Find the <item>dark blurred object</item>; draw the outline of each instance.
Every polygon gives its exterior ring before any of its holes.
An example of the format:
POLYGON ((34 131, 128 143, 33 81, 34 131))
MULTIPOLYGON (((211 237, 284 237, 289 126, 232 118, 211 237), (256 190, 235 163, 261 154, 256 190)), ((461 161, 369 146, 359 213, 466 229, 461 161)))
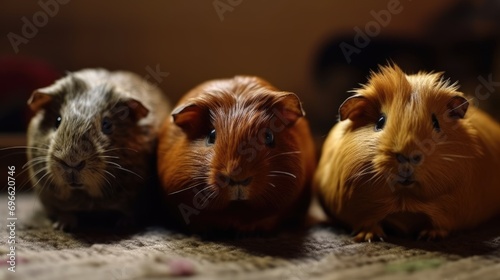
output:
POLYGON ((35 89, 49 85, 60 76, 59 72, 46 62, 32 58, 12 56, 0 57, 0 163, 0 170, 5 174, 1 178, 5 178, 5 182, 0 185, 0 190, 3 191, 7 188, 6 177, 8 166, 14 166, 16 171, 15 175, 16 181, 16 192, 29 191, 30 188, 28 172, 24 172, 23 167, 26 162, 26 151, 22 146, 26 145, 25 130, 31 114, 26 102, 35 89))
MULTIPOLYGON (((484 80, 491 76, 500 78, 500 73, 496 73, 495 55, 499 56, 500 1, 494 0, 486 1, 458 1, 439 17, 430 22, 424 35, 420 38, 408 38, 380 36, 368 37, 368 44, 359 44, 364 41, 355 33, 334 37, 319 51, 314 71, 314 78, 322 101, 319 106, 325 106, 309 115, 316 130, 322 134, 326 134, 337 119, 337 110, 342 102, 350 95, 349 91, 366 82, 370 71, 376 71, 379 65, 384 65, 391 61, 397 64, 407 73, 415 73, 422 70, 438 72, 445 71, 444 77, 454 82, 458 81, 464 93, 473 97, 478 96, 477 91, 484 80), (346 51, 346 45, 357 47, 355 52, 346 51)), ((482 100, 478 100, 479 106, 500 118, 497 108, 500 103, 500 87, 498 93, 482 100)))
POLYGON ((46 62, 40 60, 24 57, 8 56, 6 57, 0 57, 0 133, 24 132, 28 123, 30 114, 29 110, 26 104, 28 98, 35 89, 49 85, 62 75, 46 62))

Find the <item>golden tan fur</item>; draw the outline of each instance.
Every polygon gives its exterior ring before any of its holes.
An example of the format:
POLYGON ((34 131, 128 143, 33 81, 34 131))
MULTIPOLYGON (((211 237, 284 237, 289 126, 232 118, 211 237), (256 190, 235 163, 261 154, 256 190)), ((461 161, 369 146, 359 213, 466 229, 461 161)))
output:
POLYGON ((360 242, 384 237, 382 223, 387 223, 406 233, 410 228, 418 230, 421 237, 430 239, 447 236, 451 231, 472 228, 500 212, 500 125, 480 110, 468 105, 461 92, 457 92, 457 87, 442 79, 440 74, 419 73, 415 75, 406 75, 396 66, 381 67, 380 72, 372 75, 367 85, 355 91, 355 95, 340 107, 341 121, 335 125, 325 141, 322 154, 313 183, 319 190, 321 200, 327 212, 335 219, 346 224, 359 234, 354 238, 360 242), (383 113, 386 117, 385 127, 379 131, 373 130, 383 113), (424 215, 429 222, 421 224, 411 217, 415 213, 424 215))

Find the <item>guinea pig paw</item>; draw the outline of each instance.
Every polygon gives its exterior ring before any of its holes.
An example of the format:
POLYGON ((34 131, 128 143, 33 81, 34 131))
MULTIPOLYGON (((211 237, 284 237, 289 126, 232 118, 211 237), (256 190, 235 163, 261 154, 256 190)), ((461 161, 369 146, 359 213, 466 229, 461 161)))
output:
POLYGON ((56 230, 60 230, 65 232, 69 232, 72 231, 77 228, 78 224, 78 222, 76 216, 72 215, 63 215, 65 216, 60 216, 57 221, 53 223, 52 227, 56 230))
POLYGON ((356 235, 354 237, 354 241, 357 242, 367 242, 371 243, 373 241, 380 241, 384 242, 384 238, 386 238, 386 236, 383 230, 380 226, 379 226, 378 225, 374 227, 369 229, 365 229, 358 231, 356 235))
POLYGON ((418 240, 434 241, 439 240, 446 238, 449 234, 449 232, 448 230, 438 229, 431 229, 429 230, 422 230, 419 235, 418 240))

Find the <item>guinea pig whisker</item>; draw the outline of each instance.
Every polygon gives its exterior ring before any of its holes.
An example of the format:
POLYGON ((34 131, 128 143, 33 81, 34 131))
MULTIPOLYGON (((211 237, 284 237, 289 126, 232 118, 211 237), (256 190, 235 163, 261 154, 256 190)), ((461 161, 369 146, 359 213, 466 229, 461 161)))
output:
POLYGON ((115 168, 126 172, 130 172, 129 173, 134 175, 143 180, 144 180, 144 178, 138 174, 134 172, 129 169, 121 167, 113 167, 115 168))
POLYGON ((209 202, 209 201, 212 197, 213 196, 215 195, 213 194, 219 193, 215 190, 212 190, 210 194, 203 200, 201 204, 202 206, 209 202))
POLYGON ((371 169, 369 167, 364 169, 359 171, 360 172, 355 173, 355 176, 359 177, 362 176, 374 173, 375 172, 377 171, 373 170, 369 170, 371 169))
POLYGON ((469 147, 470 145, 468 144, 456 141, 443 141, 441 142, 435 142, 436 146, 440 146, 453 145, 455 146, 458 145, 469 147))
POLYGON ((33 165, 37 163, 44 162, 46 162, 46 156, 38 156, 40 157, 36 157, 26 162, 22 167, 22 169, 24 169, 33 165))
POLYGON ((297 178, 296 175, 293 174, 288 172, 282 171, 271 171, 268 173, 272 173, 267 176, 279 176, 277 175, 276 174, 289 176, 294 178, 295 179, 297 178))
POLYGON ((442 159, 447 161, 454 162, 455 160, 451 158, 447 157, 444 157, 443 155, 442 159))
POLYGON ((102 190, 105 196, 107 195, 111 196, 116 191, 113 191, 117 188, 113 188, 113 187, 110 181, 106 178, 105 174, 100 174, 99 172, 99 174, 107 183, 107 185, 103 185, 102 190))
POLYGON ((275 185, 269 182, 267 183, 274 188, 277 187, 275 185))
MULTIPOLYGON (((117 183, 119 188, 123 188, 123 186, 120 181, 121 180, 115 180, 114 182, 116 186, 117 183)), ((116 192, 116 189, 118 188, 113 188, 112 189, 113 185, 110 185, 111 189, 110 188, 111 192, 111 193, 116 192)), ((116 178, 116 176, 111 172, 109 172, 109 174, 116 178)))
POLYGON ((120 157, 116 156, 99 156, 99 158, 109 158, 116 159, 120 159, 120 157))
POLYGON ((474 157, 470 156, 455 155, 453 154, 442 154, 442 156, 444 156, 452 158, 457 158, 470 159, 474 159, 474 157))
POLYGON ((192 189, 196 187, 204 184, 206 182, 201 182, 196 184, 195 184, 186 188, 179 190, 176 191, 168 194, 168 195, 172 195, 188 190, 192 189))
POLYGON ((121 150, 127 150, 132 151, 137 153, 140 152, 136 150, 131 148, 113 148, 105 150, 101 153, 107 153, 112 151, 121 150))
MULTIPOLYGON (((387 183, 389 184, 393 184, 394 182, 394 177, 388 177, 383 175, 383 173, 375 173, 370 180, 370 181, 373 180, 372 184, 375 185, 387 183), (390 180, 392 181, 389 181, 390 180)), ((393 188, 393 186, 389 186, 392 188, 393 188)))
POLYGON ((294 154, 299 154, 302 152, 300 151, 294 151, 290 152, 285 152, 278 154, 272 156, 267 159, 272 159, 279 156, 294 154))
POLYGON ((361 176, 375 172, 375 170, 373 170, 371 166, 364 166, 366 167, 361 167, 359 171, 355 172, 353 172, 353 177, 357 177, 361 176))
POLYGON ((43 190, 45 189, 47 185, 51 185, 53 183, 54 179, 52 175, 53 174, 49 174, 48 180, 45 181, 45 182, 40 189, 41 191, 45 191, 43 190))
POLYGON ((114 178, 115 180, 116 178, 117 177, 110 172, 106 170, 103 171, 108 174, 114 178))
MULTIPOLYGON (((198 195, 206 190, 208 190, 212 188, 213 188, 213 185, 210 185, 200 190, 196 193, 194 197, 197 197, 198 195)), ((203 200, 202 206, 205 205, 206 200, 207 202, 207 197, 209 198, 210 196, 209 194, 209 196, 205 197, 205 200, 203 200)), ((211 191, 211 195, 215 192, 213 189, 211 191)))
POLYGON ((208 186, 198 191, 195 195, 195 196, 204 191, 208 189, 212 188, 212 185, 208 185, 208 186))
POLYGON ((369 181, 373 181, 373 184, 376 184, 383 183, 384 176, 381 176, 381 174, 374 174, 369 181))
POLYGON ((114 162, 109 161, 105 161, 105 163, 112 165, 112 167, 117 169, 120 170, 131 173, 131 174, 135 175, 141 179, 144 180, 144 178, 138 174, 129 169, 123 167, 119 164, 114 162))
POLYGON ((114 166, 120 167, 122 166, 117 163, 110 161, 103 161, 106 163, 110 164, 114 166))
POLYGON ((24 169, 34 164, 41 162, 46 162, 46 156, 41 156, 34 158, 26 162, 22 167, 22 169, 24 169))
MULTIPOLYGON (((45 181, 45 182, 40 189, 40 192, 44 192, 47 184, 50 185, 52 184, 54 179, 51 173, 48 178, 49 179, 45 181)), ((35 207, 35 203, 39 200, 34 200, 32 204, 32 206, 31 211, 34 212, 35 207)), ((33 187, 34 189, 34 186, 33 187)))
MULTIPOLYGON (((46 166, 44 167, 39 170, 34 174, 24 183, 19 186, 19 189, 21 189, 27 184, 33 180, 36 176, 42 172, 47 171, 48 171, 48 166, 47 168, 46 166)), ((35 184, 33 184, 33 187, 37 185, 35 184)), ((48 173, 50 172, 46 172, 48 173)), ((18 175, 19 177, 19 174, 18 175)))
POLYGON ((198 176, 192 177, 190 178, 193 180, 207 180, 207 176, 203 175, 198 176))
POLYGON ((0 151, 17 150, 21 150, 21 149, 23 150, 19 152, 15 152, 7 154, 1 157, 0 158, 1 159, 5 158, 6 157, 18 155, 23 155, 27 154, 27 148, 40 151, 48 152, 49 149, 47 148, 42 148, 31 146, 13 146, 11 147, 1 148, 0 151))
MULTIPOLYGON (((33 183, 33 187, 37 185, 38 185, 38 183, 42 180, 44 180, 42 179, 48 175, 51 175, 49 174, 51 173, 47 172, 42 176, 40 177, 38 181, 34 184, 33 183)), ((43 169, 46 171, 47 171, 47 169, 43 169)))
POLYGON ((366 176, 370 176, 372 179, 375 175, 376 177, 376 171, 374 170, 370 170, 372 171, 367 171, 358 173, 354 176, 353 177, 357 179, 358 178, 360 178, 366 176))
MULTIPOLYGON (((377 170, 374 170, 370 171, 366 171, 365 174, 358 176, 352 177, 349 179, 357 179, 362 176, 370 174, 372 174, 372 176, 365 181, 368 182, 372 182, 372 184, 376 184, 382 182, 383 178, 384 178, 383 174, 376 171, 377 170)), ((370 166, 365 167, 367 168, 362 169, 363 171, 373 168, 370 166)), ((392 170, 389 172, 392 173, 392 170)))
MULTIPOLYGON (((29 171, 29 168, 24 168, 24 165, 23 168, 21 172, 17 173, 16 178, 29 171)), ((37 165, 37 164, 46 163, 46 160, 39 160, 41 161, 30 163, 31 164, 27 167, 31 167, 37 165)), ((44 165, 45 167, 45 164, 44 165)))
MULTIPOLYGON (((103 178, 107 183, 110 188, 109 189, 110 190, 112 190, 112 184, 110 182, 106 177, 106 176, 98 172, 97 174, 103 178)), ((109 172, 108 171, 104 171, 108 174, 109 174, 115 178, 117 178, 109 172)), ((103 189, 105 192, 108 191, 108 188, 106 188, 104 187, 103 189)), ((111 192, 108 194, 112 194, 112 191, 111 192)))
POLYGON ((271 154, 271 150, 267 150, 266 155, 265 153, 264 158, 266 158, 271 154))
MULTIPOLYGON (((24 168, 24 166, 23 165, 23 170, 18 173, 17 173, 15 177, 17 178, 21 176, 30 170, 28 169, 30 168, 24 168)), ((19 187, 20 189, 24 187, 27 183, 28 184, 33 177, 31 177, 19 187)), ((34 163, 30 164, 30 166, 46 162, 45 159, 42 161, 41 161, 34 163)))
POLYGON ((33 146, 11 146, 13 147, 0 148, 0 151, 15 149, 31 149, 43 151, 47 151, 50 149, 46 148, 42 148, 33 146))

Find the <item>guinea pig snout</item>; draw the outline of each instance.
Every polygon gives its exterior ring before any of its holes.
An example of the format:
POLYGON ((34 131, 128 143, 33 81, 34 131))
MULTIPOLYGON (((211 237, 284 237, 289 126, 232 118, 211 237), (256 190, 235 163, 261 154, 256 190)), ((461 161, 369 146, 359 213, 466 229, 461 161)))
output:
POLYGON ((252 182, 253 178, 252 176, 248 177, 242 176, 232 175, 222 172, 218 172, 217 177, 217 182, 219 186, 226 186, 230 187, 239 186, 243 186, 243 187, 247 186, 252 182))
POLYGON ((407 155, 400 153, 396 153, 395 157, 398 162, 398 163, 402 164, 409 163, 415 165, 416 165, 420 164, 423 158, 423 155, 419 152, 414 152, 409 155, 407 155))
POLYGON ((64 160, 57 157, 54 157, 54 159, 59 165, 63 169, 67 171, 74 171, 72 170, 80 171, 85 167, 86 163, 86 161, 84 160, 74 160, 64 159, 64 160))
POLYGON ((54 160, 61 171, 60 176, 70 187, 75 188, 82 188, 83 184, 81 181, 81 176, 80 174, 86 165, 86 160, 71 160, 68 158, 63 159, 55 156, 53 156, 53 160, 54 160))
POLYGON ((217 185, 222 188, 225 188, 230 200, 235 201, 243 201, 248 199, 250 190, 249 191, 249 186, 254 178, 250 176, 248 178, 242 174, 237 175, 231 174, 233 175, 223 172, 218 172, 216 176, 217 178, 217 185))
POLYGON ((408 186, 412 185, 415 181, 415 168, 421 163, 423 159, 423 155, 419 152, 414 152, 410 154, 398 153, 395 154, 395 158, 397 162, 397 177, 396 181, 403 186, 408 186))

